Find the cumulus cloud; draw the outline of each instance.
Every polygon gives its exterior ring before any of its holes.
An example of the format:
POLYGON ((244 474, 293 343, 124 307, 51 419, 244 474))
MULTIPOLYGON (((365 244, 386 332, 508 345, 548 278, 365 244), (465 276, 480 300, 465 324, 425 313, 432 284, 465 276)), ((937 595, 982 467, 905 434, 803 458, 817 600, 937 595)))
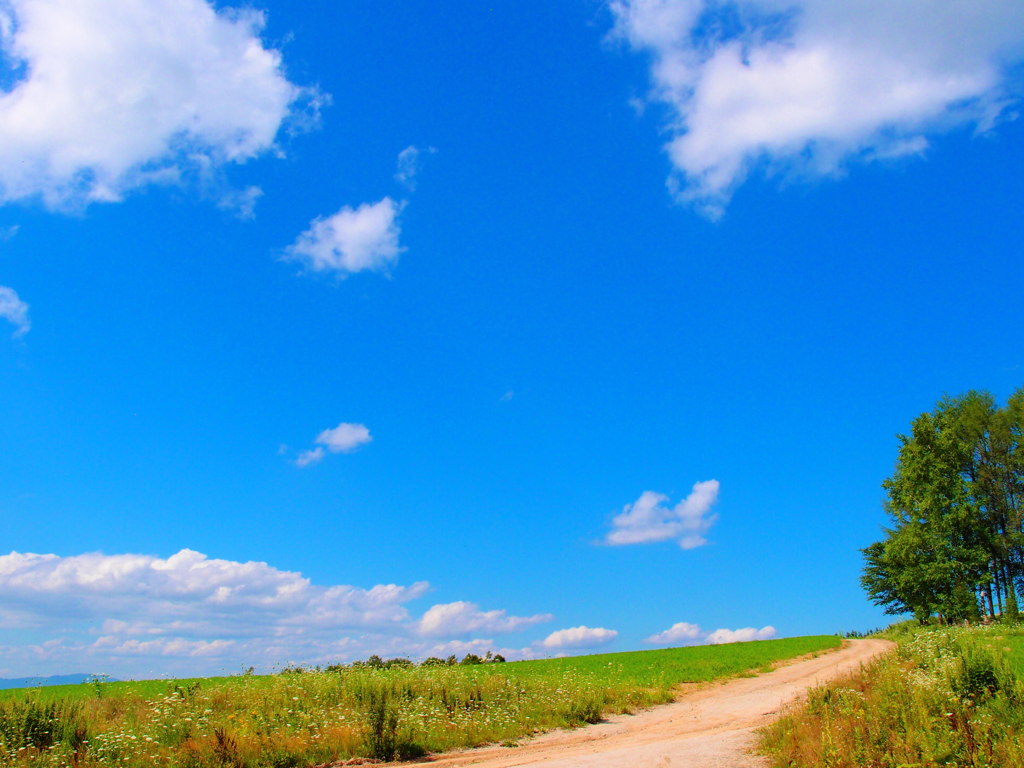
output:
POLYGON ((681 200, 693 203, 712 217, 720 215, 737 185, 758 165, 816 174, 834 173, 850 161, 880 159, 924 152, 928 136, 966 125, 984 132, 1021 95, 1006 73, 1024 57, 1024 5, 1017 0, 981 0, 953 3, 942 0, 908 0, 883 4, 870 0, 744 0, 722 3, 705 0, 612 0, 616 37, 650 56, 651 100, 668 106, 670 139, 666 147, 674 172, 669 184, 681 200))
MULTIPOLYGON (((132 554, 108 555, 93 553, 66 557, 13 552, 0 558, 0 613, 4 626, 0 665, 30 674, 46 674, 70 667, 118 674, 211 673, 255 664, 265 668, 288 662, 329 663, 365 657, 369 654, 427 656, 466 648, 474 651, 499 650, 492 639, 465 636, 478 631, 497 636, 525 628, 549 616, 515 617, 498 610, 484 612, 468 601, 432 607, 421 617, 412 616, 407 605, 427 594, 430 585, 422 581, 407 585, 383 584, 368 588, 346 585, 316 585, 298 572, 280 570, 265 563, 214 559, 187 549, 166 558, 132 554)), ((525 653, 500 648, 508 659, 525 653)))
POLYGON ((775 637, 777 633, 775 628, 769 625, 759 629, 749 627, 735 630, 725 629, 718 629, 708 635, 705 640, 705 644, 722 644, 738 642, 744 642, 770 639, 775 637))
POLYGON ((130 635, 165 629, 171 621, 176 631, 194 634, 214 630, 222 634, 248 634, 264 631, 247 620, 257 614, 271 627, 284 627, 294 623, 334 628, 388 625, 409 618, 402 604, 425 594, 429 584, 420 581, 410 586, 380 585, 368 590, 350 586, 318 587, 298 573, 280 570, 262 562, 240 562, 210 558, 187 548, 165 559, 147 555, 108 555, 93 553, 68 557, 14 553, 0 557, 0 603, 5 611, 42 624, 59 615, 84 620, 100 619, 127 622, 111 625, 130 635))
POLYGON ((589 648, 610 642, 618 636, 618 631, 602 628, 593 628, 582 625, 581 626, 559 630, 551 633, 541 642, 542 647, 559 649, 570 648, 589 648))
POLYGON ((316 443, 323 445, 332 453, 351 452, 359 447, 373 441, 369 431, 363 424, 342 422, 336 428, 324 430, 317 436, 316 443))
POLYGON ((28 313, 29 305, 19 298, 18 294, 11 288, 4 286, 0 286, 0 317, 15 326, 14 337, 21 336, 28 332, 31 326, 28 313))
POLYGON ((311 271, 333 273, 341 276, 362 271, 383 271, 394 264, 403 249, 399 246, 400 229, 397 219, 404 205, 386 197, 375 203, 364 203, 355 208, 345 206, 329 217, 314 219, 309 226, 286 251, 286 258, 299 262, 311 271))
POLYGON ((474 633, 501 633, 517 631, 538 623, 553 620, 552 614, 540 614, 528 617, 510 616, 503 610, 480 611, 478 604, 462 601, 435 605, 428 609, 419 621, 418 628, 421 634, 432 636, 455 636, 474 633))
POLYGON ((673 625, 669 629, 646 638, 645 642, 655 644, 688 644, 699 639, 703 633, 698 625, 685 622, 680 622, 673 625))
POLYGON ((79 206, 96 201, 117 201, 130 189, 151 183, 179 182, 188 177, 208 178, 225 164, 244 162, 272 148, 282 124, 305 104, 315 106, 319 99, 314 91, 298 88, 285 77, 280 52, 265 47, 260 37, 265 17, 255 10, 217 9, 205 0, 5 0, 0 6, 0 49, 7 88, 0 93, 0 202, 39 196, 51 207, 79 206))
POLYGON ((367 427, 363 424, 342 422, 336 428, 324 430, 315 438, 316 447, 300 453, 295 462, 297 466, 304 467, 318 462, 323 459, 327 452, 336 453, 349 453, 372 441, 372 437, 367 427))
POLYGON ((758 629, 751 627, 736 630, 726 629, 718 629, 712 632, 706 633, 697 625, 685 622, 678 622, 668 629, 647 638, 644 642, 652 644, 667 645, 723 644, 728 643, 770 639, 776 636, 777 632, 774 627, 768 626, 758 629))
POLYGON ((705 535, 717 518, 711 511, 718 498, 719 483, 716 479, 696 483, 688 497, 673 507, 667 506, 668 496, 651 491, 645 491, 635 502, 625 505, 622 512, 612 519, 612 529, 605 538, 605 543, 612 545, 624 545, 657 542, 676 538, 681 548, 690 549, 707 544, 705 535))

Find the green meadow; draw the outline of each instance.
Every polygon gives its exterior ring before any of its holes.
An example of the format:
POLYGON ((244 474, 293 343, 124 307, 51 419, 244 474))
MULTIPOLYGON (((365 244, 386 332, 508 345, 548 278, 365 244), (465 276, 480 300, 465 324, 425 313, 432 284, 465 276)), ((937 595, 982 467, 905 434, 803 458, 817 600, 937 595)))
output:
POLYGON ((834 635, 494 664, 376 668, 361 666, 208 679, 98 683, 0 692, 0 766, 96 766, 202 768, 300 768, 351 758, 410 759, 429 753, 493 743, 512 745, 520 738, 550 729, 574 727, 598 721, 608 714, 633 711, 672 700, 677 686, 766 671, 776 662, 838 647, 840 639, 834 635))

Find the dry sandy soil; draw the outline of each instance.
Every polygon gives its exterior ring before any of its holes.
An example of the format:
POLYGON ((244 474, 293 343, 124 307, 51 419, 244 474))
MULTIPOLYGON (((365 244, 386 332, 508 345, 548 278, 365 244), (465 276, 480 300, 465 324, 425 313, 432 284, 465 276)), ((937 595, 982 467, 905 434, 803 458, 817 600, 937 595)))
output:
POLYGON ((480 768, 512 768, 516 766, 542 766, 549 768, 761 768, 768 763, 749 752, 756 741, 755 730, 771 722, 784 706, 798 700, 812 687, 857 669, 860 665, 891 649, 893 644, 882 639, 848 640, 836 651, 791 662, 758 677, 734 679, 685 693, 675 702, 631 716, 615 716, 604 722, 572 731, 558 731, 545 734, 515 747, 487 747, 435 756, 427 762, 435 768, 473 767, 480 768))

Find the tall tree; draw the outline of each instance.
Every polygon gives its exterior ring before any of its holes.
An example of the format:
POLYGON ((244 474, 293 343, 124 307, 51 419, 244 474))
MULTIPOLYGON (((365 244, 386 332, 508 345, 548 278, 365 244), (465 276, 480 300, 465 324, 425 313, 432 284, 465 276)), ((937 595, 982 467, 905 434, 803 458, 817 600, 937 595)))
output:
POLYGON ((1024 533, 1022 529, 1024 461, 1020 446, 1024 424, 1024 388, 1011 397, 1005 409, 999 409, 990 393, 972 391, 956 398, 943 398, 932 411, 912 420, 910 434, 901 436, 895 473, 882 484, 887 494, 886 509, 892 522, 883 539, 864 550, 866 565, 861 581, 871 599, 891 613, 912 613, 921 620, 936 616, 943 620, 975 619, 982 612, 1017 618, 1017 589, 1024 585, 1024 533))

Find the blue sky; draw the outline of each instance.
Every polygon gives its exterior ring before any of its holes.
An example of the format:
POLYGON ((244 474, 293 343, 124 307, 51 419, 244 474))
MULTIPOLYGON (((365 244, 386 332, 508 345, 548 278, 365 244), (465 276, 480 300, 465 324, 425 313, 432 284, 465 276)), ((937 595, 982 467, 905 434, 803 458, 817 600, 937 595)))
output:
POLYGON ((1010 0, 958 5, 922 0, 879 9, 875 3, 765 0, 709 6, 698 0, 560 0, 544 4, 263 2, 245 10, 198 0, 13 0, 0 6, 5 91, 0 97, 0 505, 8 555, 0 557, 0 676, 96 671, 122 676, 207 673, 302 662, 499 649, 519 657, 865 629, 887 621, 859 590, 860 553, 884 524, 880 483, 892 469, 898 433, 943 395, 981 387, 1003 399, 1024 382, 1021 288, 1024 9, 1010 0))

